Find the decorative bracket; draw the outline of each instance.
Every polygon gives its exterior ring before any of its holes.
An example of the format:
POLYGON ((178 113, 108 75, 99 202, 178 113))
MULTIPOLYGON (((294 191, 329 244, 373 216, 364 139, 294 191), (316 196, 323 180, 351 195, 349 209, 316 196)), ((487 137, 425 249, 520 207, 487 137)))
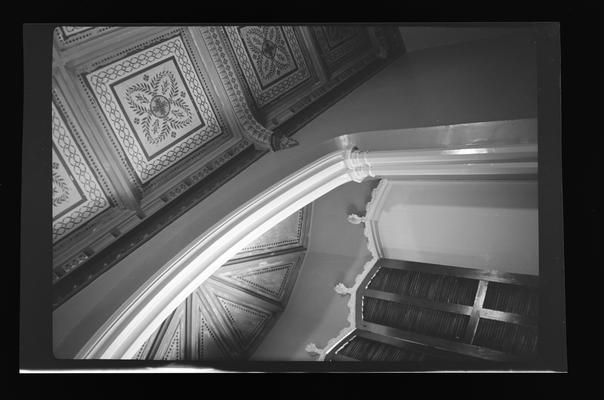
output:
POLYGON ((349 214, 347 218, 348 222, 349 222, 356 225, 357 224, 365 223, 366 221, 366 217, 361 217, 356 214, 349 214))
POLYGON ((367 152, 363 151, 359 151, 356 146, 351 148, 346 151, 344 160, 345 164, 349 170, 349 174, 353 181, 359 183, 369 176, 374 177, 375 176, 371 169, 371 165, 367 158, 367 152))
POLYGON ((347 305, 349 310, 348 319, 349 325, 341 330, 337 337, 330 339, 327 344, 323 349, 318 349, 314 343, 307 344, 306 351, 319 354, 318 361, 323 361, 330 350, 355 329, 356 325, 355 317, 356 303, 356 294, 357 290, 369 272, 380 257, 381 250, 376 247, 380 244, 374 243, 373 224, 366 222, 366 218, 374 214, 377 201, 381 196, 387 187, 387 180, 381 179, 377 187, 373 189, 371 201, 366 205, 366 217, 362 217, 352 214, 348 216, 348 220, 353 223, 358 223, 363 222, 365 226, 364 234, 367 239, 367 246, 372 256, 370 260, 365 263, 362 270, 355 279, 355 284, 351 287, 346 287, 341 281, 334 287, 334 291, 341 296, 350 295, 347 305), (352 222, 351 219, 359 222, 352 222))
POLYGON ((277 134, 273 133, 271 137, 271 150, 276 151, 281 150, 293 147, 298 145, 300 143, 296 140, 281 134, 277 134))
POLYGON ((320 357, 323 353, 323 349, 319 349, 316 345, 315 343, 309 343, 305 348, 305 350, 312 356, 310 357, 315 357, 319 356, 320 357))
POLYGON ((334 287, 334 291, 338 294, 343 296, 352 294, 353 292, 352 288, 349 288, 345 286, 342 282, 340 282, 334 287))

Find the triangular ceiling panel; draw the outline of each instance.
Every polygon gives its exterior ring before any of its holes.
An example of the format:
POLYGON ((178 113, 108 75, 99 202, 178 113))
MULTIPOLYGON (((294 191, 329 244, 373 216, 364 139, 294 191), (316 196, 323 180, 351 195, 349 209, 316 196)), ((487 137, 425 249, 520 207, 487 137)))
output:
POLYGON ((228 341, 224 329, 221 329, 213 316, 214 312, 208 304, 203 292, 200 287, 192 294, 190 304, 193 311, 191 315, 191 341, 192 353, 197 360, 221 360, 229 358, 228 353, 225 349, 225 340, 228 341))
POLYGON ((307 225, 309 220, 310 206, 301 209, 280 222, 268 231, 242 249, 232 260, 253 257, 262 254, 272 253, 276 252, 305 246, 307 229, 307 225))
POLYGON ((157 340, 160 341, 154 354, 148 358, 163 360, 181 360, 185 359, 185 336, 184 338, 186 324, 185 317, 185 302, 179 306, 164 324, 168 324, 164 331, 160 335, 157 340))
POLYGON ((134 359, 139 360, 144 359, 145 357, 145 350, 151 340, 152 339, 148 339, 140 348, 138 352, 136 354, 134 358, 134 359))
POLYGON ((257 289, 266 294, 278 300, 282 296, 288 276, 293 268, 293 264, 282 265, 262 268, 237 275, 233 275, 233 279, 235 279, 257 289))
POLYGON ((230 322, 236 333, 244 350, 247 350, 259 334, 271 315, 249 306, 231 301, 221 297, 218 297, 219 302, 226 314, 227 318, 230 322))
POLYGON ((228 265, 221 268, 212 276, 211 280, 218 280, 232 286, 279 303, 284 307, 298 274, 299 269, 304 258, 304 252, 297 252, 295 253, 289 253, 236 264, 228 265))
POLYGON ((198 332, 197 339, 198 337, 198 360, 221 360, 225 359, 225 355, 218 342, 216 335, 206 320, 202 318, 201 321, 201 326, 198 332))
POLYGON ((180 360, 184 358, 182 355, 184 349, 182 337, 182 323, 179 323, 176 328, 175 332, 173 334, 169 345, 165 354, 162 358, 165 360, 180 360))

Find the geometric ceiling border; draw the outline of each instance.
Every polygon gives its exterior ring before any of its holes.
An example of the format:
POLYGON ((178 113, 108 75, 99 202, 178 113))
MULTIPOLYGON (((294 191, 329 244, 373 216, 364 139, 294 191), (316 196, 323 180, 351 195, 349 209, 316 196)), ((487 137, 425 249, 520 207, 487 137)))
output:
POLYGON ((70 130, 64 115, 61 114, 56 104, 52 101, 52 123, 53 161, 52 181, 53 195, 52 201, 53 205, 53 243, 66 236, 72 231, 87 222, 112 206, 106 194, 101 188, 101 184, 93 172, 89 152, 78 143, 76 134, 70 130))
POLYGON ((62 51, 98 38, 117 29, 119 27, 101 26, 97 27, 91 26, 57 26, 54 30, 53 34, 55 43, 58 49, 62 51))
POLYGON ((59 112, 79 146, 83 151, 85 157, 102 187, 104 193, 109 199, 113 206, 120 204, 118 198, 117 191, 110 182, 110 180, 105 171, 101 166, 99 156, 94 152, 92 147, 83 133, 85 131, 80 124, 73 111, 67 106, 68 102, 63 94, 63 90, 58 83, 53 82, 52 95, 53 103, 59 112))
POLYGON ((236 155, 220 168, 213 170, 203 179, 199 181, 180 196, 175 198, 170 206, 159 210, 142 221, 128 232, 89 259, 53 285, 53 309, 58 307, 101 275, 151 238, 160 231, 241 172, 267 152, 267 150, 258 150, 250 146, 236 155))

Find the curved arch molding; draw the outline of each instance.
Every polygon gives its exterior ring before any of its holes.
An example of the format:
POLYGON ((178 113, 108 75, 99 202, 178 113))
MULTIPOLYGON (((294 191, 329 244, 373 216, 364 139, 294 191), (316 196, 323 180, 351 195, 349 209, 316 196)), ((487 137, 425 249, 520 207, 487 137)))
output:
MULTIPOLYGON (((341 185, 351 181, 360 182, 368 178, 426 178, 477 177, 494 179, 516 175, 537 175, 537 146, 533 139, 511 134, 506 142, 499 133, 492 141, 472 146, 466 145, 454 146, 433 142, 432 147, 410 148, 404 144, 409 138, 399 141, 396 147, 393 137, 405 138, 404 130, 396 134, 387 132, 391 150, 361 150, 352 145, 353 141, 360 144, 362 135, 346 135, 331 142, 341 145, 341 149, 329 152, 309 163, 262 192, 232 212, 186 247, 139 288, 96 332, 78 353, 75 358, 106 359, 132 359, 147 339, 180 304, 221 266, 247 245, 289 215, 341 185)), ((489 132, 490 124, 501 126, 502 122, 465 125, 478 125, 489 132)), ((372 132, 371 136, 377 141, 379 132, 372 132)))

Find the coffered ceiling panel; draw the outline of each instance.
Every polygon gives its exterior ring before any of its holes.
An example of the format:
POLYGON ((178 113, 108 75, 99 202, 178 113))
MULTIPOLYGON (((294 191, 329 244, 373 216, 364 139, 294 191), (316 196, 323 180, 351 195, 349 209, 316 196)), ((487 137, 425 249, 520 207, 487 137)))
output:
MULTIPOLYGON (((59 26, 53 32, 53 116, 52 120, 53 248, 53 305, 57 307, 267 152, 280 150, 298 144, 290 136, 299 128, 400 53, 390 32, 399 33, 396 29, 339 26, 123 26, 59 26)), ((305 247, 306 211, 301 210, 249 245, 229 261, 229 265, 301 250, 305 247)), ((278 268, 270 272, 232 277, 230 283, 248 284, 244 290, 274 302, 285 298, 276 286, 278 282, 289 281, 290 269, 278 268)))
POLYGON ((302 52, 300 44, 293 27, 285 26, 241 26, 225 28, 257 107, 261 108, 289 91, 311 77, 308 64, 302 52))
POLYGON ((246 106, 258 121, 266 127, 276 124, 288 115, 288 109, 302 98, 322 86, 320 67, 313 54, 305 27, 279 26, 230 26, 226 27, 203 29, 206 40, 215 51, 213 61, 219 70, 226 69, 228 74, 222 74, 222 80, 228 86, 233 83, 238 87, 241 81, 241 89, 231 93, 231 97, 246 102, 246 106), (237 82, 232 83, 234 77, 237 82))
POLYGON ((223 132, 220 126, 180 36, 176 36, 98 69, 86 75, 96 101, 100 104, 103 112, 138 178, 145 183, 195 150, 203 146, 223 132))

